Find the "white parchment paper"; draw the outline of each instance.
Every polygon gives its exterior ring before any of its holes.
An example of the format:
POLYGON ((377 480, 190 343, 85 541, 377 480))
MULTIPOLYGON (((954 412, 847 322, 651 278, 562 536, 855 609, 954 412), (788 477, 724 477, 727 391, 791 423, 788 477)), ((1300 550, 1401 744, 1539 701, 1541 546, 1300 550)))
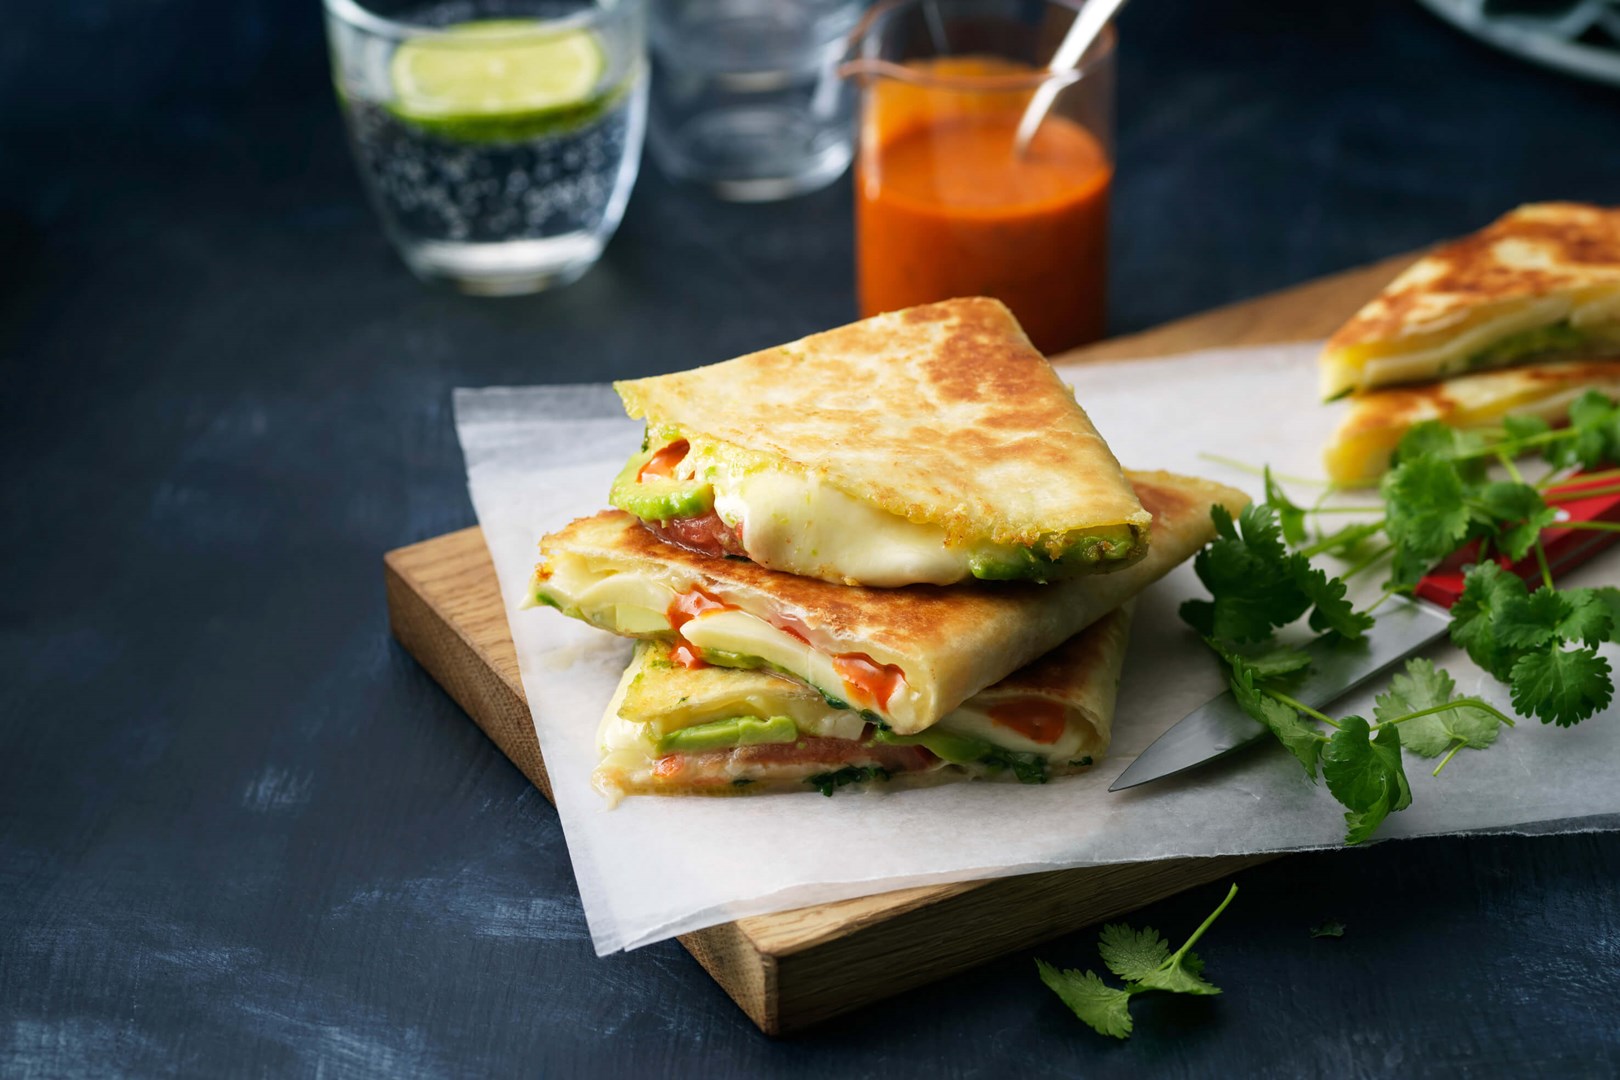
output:
MULTIPOLYGON (((589 784, 597 723, 629 655, 629 643, 545 609, 520 610, 541 534, 604 507, 611 478, 640 443, 640 424, 626 419, 609 387, 458 389, 454 406, 473 501, 494 560, 592 938, 601 955, 739 917, 910 886, 1105 863, 1338 846, 1344 833, 1339 808, 1278 746, 1252 750, 1189 776, 1110 795, 1107 784, 1163 730, 1224 687, 1212 658, 1175 615, 1179 602, 1202 592, 1188 565, 1148 590, 1139 606, 1117 708, 1112 751, 1096 770, 1040 786, 969 783, 913 791, 790 795, 726 799, 631 798, 610 812, 589 784)), ((1127 466, 1202 474, 1260 493, 1256 478, 1199 456, 1215 453, 1308 477, 1320 476, 1319 448, 1340 413, 1316 404, 1315 346, 1283 346, 1064 369, 1095 423, 1127 466)), ((1487 752, 1463 751, 1437 780, 1413 766, 1414 806, 1386 821, 1381 838, 1478 831, 1554 832, 1620 827, 1620 709, 1615 707, 1572 730, 1522 721, 1487 752)), ((1506 690, 1446 645, 1430 651, 1460 685, 1510 709, 1506 690)), ((1569 579, 1573 585, 1620 582, 1620 550, 1612 550, 1569 579)), ((1335 712, 1370 714, 1374 689, 1342 699, 1335 712)), ((1297 488, 1299 502, 1314 499, 1314 490, 1297 488)))

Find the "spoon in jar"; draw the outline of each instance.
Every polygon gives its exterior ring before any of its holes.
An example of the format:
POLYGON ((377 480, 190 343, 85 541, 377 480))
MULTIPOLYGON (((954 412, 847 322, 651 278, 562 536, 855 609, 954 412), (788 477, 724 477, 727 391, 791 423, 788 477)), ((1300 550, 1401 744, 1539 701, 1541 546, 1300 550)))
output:
MULTIPOLYGON (((1124 4, 1126 0, 1086 0, 1048 64, 1047 72, 1058 73, 1074 69, 1086 52, 1124 4)), ((1037 89, 1021 118, 1015 136, 1015 151, 1019 157, 1024 155, 1037 130, 1049 111, 1057 95, 1069 83, 1049 80, 1037 89)))

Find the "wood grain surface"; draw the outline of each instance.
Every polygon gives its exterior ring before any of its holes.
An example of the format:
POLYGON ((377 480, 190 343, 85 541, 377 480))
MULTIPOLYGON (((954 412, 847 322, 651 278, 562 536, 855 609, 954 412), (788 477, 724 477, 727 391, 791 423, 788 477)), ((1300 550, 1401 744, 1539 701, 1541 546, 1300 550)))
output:
MULTIPOLYGON (((771 1035, 789 1032, 1219 877, 1268 859, 1269 855, 1176 860, 1075 869, 976 882, 921 887, 753 917, 681 936, 681 942, 760 1028, 771 1035)), ((492 563, 478 528, 468 528, 387 553, 384 562, 391 627, 396 637, 549 800, 552 791, 527 705, 492 563)), ((1325 337, 1413 258, 1402 256, 1052 358, 1058 364, 1157 356, 1219 346, 1253 345, 1325 337)))

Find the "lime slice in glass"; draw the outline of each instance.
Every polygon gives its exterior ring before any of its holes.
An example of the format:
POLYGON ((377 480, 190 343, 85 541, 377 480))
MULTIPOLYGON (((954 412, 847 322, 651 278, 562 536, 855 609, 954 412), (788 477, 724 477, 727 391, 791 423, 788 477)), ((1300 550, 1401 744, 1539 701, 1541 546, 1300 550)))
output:
POLYGON ((596 91, 605 67, 605 54, 596 36, 583 28, 549 34, 536 23, 519 20, 489 20, 464 23, 450 28, 443 35, 407 41, 396 50, 389 65, 394 98, 391 109, 398 117, 441 136, 462 141, 507 141, 527 139, 571 128, 601 111, 603 96, 596 91))

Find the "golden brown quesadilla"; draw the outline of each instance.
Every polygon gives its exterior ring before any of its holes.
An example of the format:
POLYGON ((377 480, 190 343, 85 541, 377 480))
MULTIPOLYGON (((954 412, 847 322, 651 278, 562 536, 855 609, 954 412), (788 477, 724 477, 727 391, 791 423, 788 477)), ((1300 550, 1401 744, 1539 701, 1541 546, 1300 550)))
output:
POLYGON ((1550 359, 1584 359, 1620 355, 1620 210, 1571 203, 1545 203, 1522 206, 1477 233, 1441 247, 1417 261, 1331 337, 1321 356, 1321 390, 1325 400, 1384 385, 1426 382, 1462 373, 1550 359))
POLYGON ((687 666, 675 660, 670 642, 641 640, 601 723, 598 740, 602 758, 592 784, 614 803, 626 794, 719 795, 818 790, 828 795, 842 786, 879 781, 909 786, 967 779, 1012 779, 1032 783, 1086 769, 1105 754, 1109 742, 1118 680, 1128 639, 1132 602, 1107 615, 1041 659, 967 700, 925 732, 903 737, 871 723, 855 711, 834 708, 806 684, 767 671, 687 666))
POLYGON ((968 698, 1041 656, 1114 609, 1195 552, 1214 535, 1209 508, 1218 503, 1235 512, 1249 501, 1243 493, 1213 482, 1163 473, 1132 473, 1129 480, 1154 519, 1155 541, 1144 559, 1117 573, 1077 577, 1046 585, 1015 583, 881 589, 839 585, 767 570, 747 561, 709 557, 661 542, 623 511, 609 511, 576 521, 543 539, 531 598, 617 634, 673 641, 678 656, 721 666, 773 669, 804 681, 838 706, 853 706, 904 735, 926 730, 968 698))
POLYGON ((779 347, 694 370, 615 384, 631 416, 648 421, 647 441, 614 484, 609 500, 668 540, 708 554, 743 556, 766 568, 851 585, 949 584, 966 579, 1041 580, 1121 569, 1147 552, 1150 521, 1109 449, 1073 396, 1000 302, 972 297, 881 315, 779 347))
POLYGON ((1406 432, 1419 423, 1433 419, 1461 429, 1496 427, 1507 416, 1535 416, 1557 425, 1566 420, 1570 403, 1587 389, 1597 389, 1612 396, 1620 396, 1620 359, 1552 362, 1458 376, 1441 382, 1371 391, 1353 396, 1348 413, 1323 455, 1329 479, 1339 486, 1374 485, 1388 468, 1390 456, 1406 432))

